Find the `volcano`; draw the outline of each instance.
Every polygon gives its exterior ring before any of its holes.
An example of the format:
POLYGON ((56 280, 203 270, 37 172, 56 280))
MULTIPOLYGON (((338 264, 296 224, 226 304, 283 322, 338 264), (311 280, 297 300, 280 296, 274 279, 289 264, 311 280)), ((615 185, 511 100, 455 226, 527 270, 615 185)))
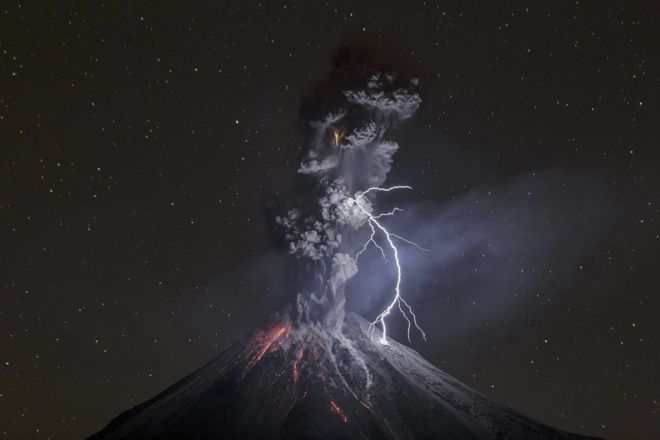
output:
POLYGON ((335 70, 303 104, 307 143, 300 164, 296 202, 275 217, 272 227, 291 257, 286 290, 295 296, 286 313, 225 351, 214 360, 150 400, 118 416, 91 439, 282 439, 331 440, 356 439, 382 440, 431 439, 576 439, 584 437, 555 430, 491 401, 430 364, 416 352, 387 337, 387 321, 399 314, 408 323, 408 340, 412 329, 427 338, 413 310, 419 305, 406 302, 403 291, 405 262, 400 260, 398 245, 413 246, 421 251, 432 252, 392 231, 386 220, 403 209, 379 210, 376 199, 401 190, 413 190, 407 185, 382 186, 391 167, 392 157, 399 147, 393 136, 396 128, 420 108, 419 80, 365 65, 365 58, 344 53, 334 64, 335 70), (347 282, 359 272, 359 258, 370 258, 366 251, 372 247, 383 260, 383 277, 393 277, 392 288, 382 293, 381 304, 387 302, 373 323, 346 311, 347 282))
POLYGON ((583 439, 587 437, 560 431, 533 420, 492 401, 438 369, 413 350, 391 339, 385 344, 378 343, 379 329, 373 336, 369 323, 357 314, 347 313, 340 329, 329 330, 316 324, 295 324, 286 319, 279 319, 263 329, 255 331, 204 366, 149 400, 121 414, 89 439, 281 439, 372 439, 583 439))

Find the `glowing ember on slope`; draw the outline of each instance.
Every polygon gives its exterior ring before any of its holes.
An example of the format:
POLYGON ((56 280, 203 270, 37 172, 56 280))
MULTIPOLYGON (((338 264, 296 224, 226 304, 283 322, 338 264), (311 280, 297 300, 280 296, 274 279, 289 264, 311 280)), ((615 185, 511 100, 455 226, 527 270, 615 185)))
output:
POLYGON ((299 369, 298 365, 303 355, 303 349, 299 348, 296 355, 296 358, 293 365, 293 380, 294 392, 295 394, 295 389, 298 382, 300 371, 299 373, 299 369))
POLYGON ((338 372, 339 376, 341 380, 346 388, 354 398, 357 401, 364 407, 369 410, 371 410, 371 407, 360 399, 345 379, 342 374, 338 372))
POLYGON ((347 423, 349 419, 345 412, 332 400, 330 402, 330 407, 331 411, 335 413, 341 418, 344 423, 347 423))

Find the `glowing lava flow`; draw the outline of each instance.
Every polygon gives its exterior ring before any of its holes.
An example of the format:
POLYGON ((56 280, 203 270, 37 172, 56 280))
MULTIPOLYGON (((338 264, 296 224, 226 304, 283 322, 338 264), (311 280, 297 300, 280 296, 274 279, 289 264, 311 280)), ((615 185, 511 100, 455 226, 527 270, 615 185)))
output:
POLYGON ((355 197, 349 200, 356 204, 356 205, 367 218, 366 222, 368 223, 371 229, 371 235, 362 248, 355 256, 356 260, 367 248, 370 243, 379 249, 384 259, 387 261, 385 250, 379 245, 375 238, 378 229, 384 235, 387 246, 391 248, 394 258, 396 269, 396 276, 395 295, 392 301, 378 317, 370 324, 368 332, 372 338, 375 329, 375 325, 380 322, 382 330, 382 335, 379 341, 383 344, 387 344, 387 332, 385 318, 391 313, 396 305, 408 323, 407 335, 410 342, 410 330, 413 323, 426 341, 426 335, 422 328, 417 323, 416 316, 412 310, 411 306, 403 299, 400 292, 400 288, 402 277, 402 271, 399 259, 398 250, 392 239, 395 238, 413 245, 422 250, 429 251, 410 241, 389 231, 377 220, 380 218, 393 215, 401 209, 395 207, 392 211, 375 215, 371 213, 363 203, 364 196, 371 192, 387 192, 400 189, 413 189, 408 186, 393 186, 388 188, 372 187, 364 191, 356 193, 355 197), (409 311, 405 312, 403 305, 409 311), (409 313, 412 318, 412 322, 408 315, 409 313))
POLYGON ((246 364, 246 370, 250 369, 256 365, 272 347, 275 342, 281 337, 291 331, 293 327, 289 324, 280 324, 273 327, 261 335, 262 337, 261 346, 258 352, 252 356, 251 360, 246 364))
POLYGON ((292 372, 293 376, 293 383, 294 393, 295 395, 296 388, 300 374, 299 364, 302 358, 304 353, 303 348, 299 348, 297 352, 295 360, 293 364, 293 368, 292 372))
POLYGON ((338 415, 343 422, 347 423, 349 419, 345 412, 332 400, 330 400, 330 407, 331 411, 338 415))

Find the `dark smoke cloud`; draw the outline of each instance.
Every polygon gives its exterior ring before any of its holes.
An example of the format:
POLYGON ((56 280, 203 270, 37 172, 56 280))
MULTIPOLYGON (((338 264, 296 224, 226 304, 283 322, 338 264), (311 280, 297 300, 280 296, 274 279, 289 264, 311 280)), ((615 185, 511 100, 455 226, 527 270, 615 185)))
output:
POLYGON ((399 147, 393 138, 393 131, 400 122, 412 116, 422 102, 418 92, 420 84, 419 80, 388 69, 363 52, 355 52, 344 49, 339 51, 334 60, 333 69, 328 78, 320 83, 309 96, 304 99, 301 108, 301 115, 306 133, 306 145, 299 170, 301 174, 313 176, 320 180, 340 181, 351 194, 358 190, 382 184, 390 168, 392 157, 399 147))

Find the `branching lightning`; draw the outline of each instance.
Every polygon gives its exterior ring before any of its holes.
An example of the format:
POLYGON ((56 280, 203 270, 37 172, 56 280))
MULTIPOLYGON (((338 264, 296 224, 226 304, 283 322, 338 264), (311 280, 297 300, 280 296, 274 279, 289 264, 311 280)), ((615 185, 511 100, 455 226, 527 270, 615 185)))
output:
POLYGON ((413 324, 426 341, 425 331, 418 325, 416 317, 411 307, 401 295, 400 288, 402 280, 402 270, 399 258, 398 249, 393 239, 397 239, 414 246, 421 250, 428 251, 417 244, 396 234, 392 233, 377 220, 393 215, 402 209, 395 208, 388 212, 373 215, 364 203, 364 197, 371 192, 388 192, 403 189, 412 189, 411 187, 399 185, 385 188, 377 187, 372 187, 357 193, 354 198, 349 199, 368 219, 364 222, 369 224, 371 233, 361 250, 355 255, 356 261, 371 243, 378 249, 386 262, 388 261, 385 249, 377 242, 376 237, 379 230, 384 235, 386 246, 392 250, 396 271, 395 296, 386 308, 370 324, 368 332, 373 339, 375 327, 379 322, 382 329, 381 344, 387 344, 387 331, 385 319, 390 315, 396 305, 407 323, 407 337, 410 342, 410 331, 413 324))

